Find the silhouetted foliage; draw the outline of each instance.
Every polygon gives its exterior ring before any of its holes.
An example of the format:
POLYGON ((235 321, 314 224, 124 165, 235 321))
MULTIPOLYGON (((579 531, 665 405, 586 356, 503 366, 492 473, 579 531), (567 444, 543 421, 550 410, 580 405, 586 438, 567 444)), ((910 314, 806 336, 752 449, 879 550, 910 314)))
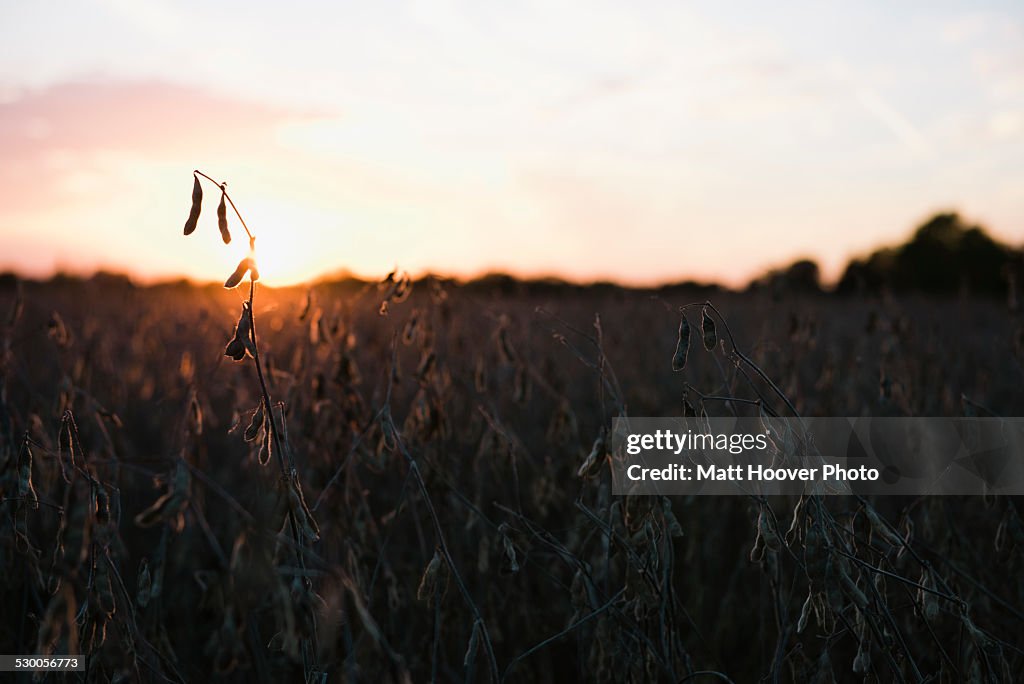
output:
POLYGON ((898 292, 916 291, 939 294, 951 294, 965 289, 971 292, 992 295, 1005 293, 1011 274, 1020 270, 1021 252, 990 238, 981 227, 967 224, 956 212, 938 214, 919 227, 910 240, 901 246, 878 249, 864 259, 851 260, 838 284, 837 290, 842 293, 867 292, 875 293, 887 289, 898 292))
POLYGON ((499 681, 564 682, 860 681, 867 669, 873 681, 1020 682, 1024 555, 1019 501, 1013 497, 805 498, 613 496, 608 429, 615 416, 762 415, 767 420, 789 403, 803 416, 1023 414, 1018 368, 1024 360, 1024 322, 981 297, 955 308, 936 298, 897 295, 883 305, 865 298, 792 297, 774 304, 764 292, 720 293, 709 309, 691 287, 663 292, 595 285, 563 297, 520 295, 504 298, 431 278, 380 315, 395 279, 350 290, 355 280, 259 291, 258 338, 294 475, 262 465, 260 430, 267 430, 254 361, 224 361, 241 294, 217 284, 124 288, 116 281, 63 279, 0 290, 0 586, 2 653, 86 656, 85 682, 499 681), (290 505, 315 513, 317 542, 298 560, 285 518, 290 505), (302 499, 274 495, 281 482, 305 492, 302 499))
POLYGON ((136 288, 130 277, 124 274, 100 270, 95 273, 89 280, 93 285, 118 290, 132 289, 136 288))
POLYGON ((749 284, 749 290, 768 290, 777 297, 796 293, 815 294, 821 292, 820 271, 818 264, 810 259, 800 259, 784 268, 772 270, 749 284))

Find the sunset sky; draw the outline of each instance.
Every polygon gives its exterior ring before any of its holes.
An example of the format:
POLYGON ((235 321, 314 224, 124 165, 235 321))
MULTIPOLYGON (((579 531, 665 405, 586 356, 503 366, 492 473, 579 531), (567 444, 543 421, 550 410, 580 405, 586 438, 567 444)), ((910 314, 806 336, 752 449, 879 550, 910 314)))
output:
POLYGON ((817 259, 832 278, 849 257, 902 238, 937 210, 956 209, 1010 243, 1024 245, 1024 2, 959 2, 772 3, 387 1, 367 3, 229 3, 114 0, 75 3, 2 1, 0 23, 0 267, 33 275, 107 268, 148 280, 178 275, 223 280, 246 250, 242 239, 225 248, 217 235, 212 187, 197 235, 182 237, 195 167, 223 179, 256 234, 261 270, 270 284, 284 284, 343 269, 378 278, 393 268, 467 275, 493 270, 642 283, 695 278, 737 283, 802 255, 817 259))

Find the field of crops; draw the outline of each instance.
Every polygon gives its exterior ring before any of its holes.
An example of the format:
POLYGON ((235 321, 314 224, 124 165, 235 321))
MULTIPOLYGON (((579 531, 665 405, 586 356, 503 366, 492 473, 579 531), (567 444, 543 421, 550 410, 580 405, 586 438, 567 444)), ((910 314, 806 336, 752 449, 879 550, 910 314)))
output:
POLYGON ((0 653, 87 655, 86 681, 410 681, 879 681, 1006 682, 1024 679, 1024 532, 1019 501, 1004 498, 796 499, 613 497, 604 438, 613 416, 676 416, 685 412, 834 416, 1024 415, 1024 331, 1021 316, 996 299, 807 295, 491 285, 471 287, 438 280, 322 284, 310 289, 256 289, 248 326, 248 282, 233 290, 176 285, 140 288, 107 278, 3 285, 0 291, 0 614, 0 653), (682 305, 711 299, 719 335, 706 350, 700 336, 701 306, 689 309, 694 335, 684 370, 672 372, 682 305))

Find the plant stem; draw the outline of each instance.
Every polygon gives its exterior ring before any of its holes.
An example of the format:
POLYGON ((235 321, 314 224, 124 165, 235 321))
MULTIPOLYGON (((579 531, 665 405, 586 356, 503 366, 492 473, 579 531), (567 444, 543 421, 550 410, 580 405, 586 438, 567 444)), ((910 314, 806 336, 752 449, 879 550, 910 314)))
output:
POLYGON ((194 172, 194 174, 202 177, 215 184, 221 189, 224 196, 231 206, 248 236, 251 247, 254 242, 255 238, 254 234, 250 231, 247 225, 233 201, 226 191, 226 182, 219 182, 197 169, 194 172))
POLYGON ((727 320, 710 300, 703 302, 695 302, 681 306, 679 311, 698 306, 710 308, 722 322, 734 354, 754 371, 774 392, 786 405, 796 418, 801 418, 800 414, 788 398, 762 369, 748 357, 739 350, 737 346, 727 320))
POLYGON ((255 318, 253 308, 255 284, 250 278, 250 289, 248 301, 250 325, 250 332, 253 345, 253 356, 261 391, 265 414, 269 422, 269 431, 282 475, 284 477, 289 477, 291 472, 295 468, 289 451, 289 462, 287 468, 284 461, 282 444, 275 420, 271 399, 264 376, 260 359, 255 326, 255 318))

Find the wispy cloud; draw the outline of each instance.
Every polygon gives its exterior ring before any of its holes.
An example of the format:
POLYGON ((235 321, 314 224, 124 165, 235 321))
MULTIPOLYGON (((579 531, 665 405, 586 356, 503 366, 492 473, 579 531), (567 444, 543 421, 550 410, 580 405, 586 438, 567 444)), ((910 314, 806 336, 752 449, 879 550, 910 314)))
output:
POLYGON ((890 131, 907 149, 924 157, 934 157, 934 150, 926 138, 919 129, 875 91, 866 87, 858 88, 856 95, 857 100, 863 108, 867 112, 890 131))
POLYGON ((4 211, 37 207, 58 188, 89 188, 83 179, 93 174, 103 162, 117 155, 143 160, 193 164, 200 159, 256 153, 273 142, 276 126, 297 115, 271 106, 217 96, 198 88, 155 82, 110 83, 93 81, 66 83, 26 93, 0 106, 0 148, 5 150, 4 211))

